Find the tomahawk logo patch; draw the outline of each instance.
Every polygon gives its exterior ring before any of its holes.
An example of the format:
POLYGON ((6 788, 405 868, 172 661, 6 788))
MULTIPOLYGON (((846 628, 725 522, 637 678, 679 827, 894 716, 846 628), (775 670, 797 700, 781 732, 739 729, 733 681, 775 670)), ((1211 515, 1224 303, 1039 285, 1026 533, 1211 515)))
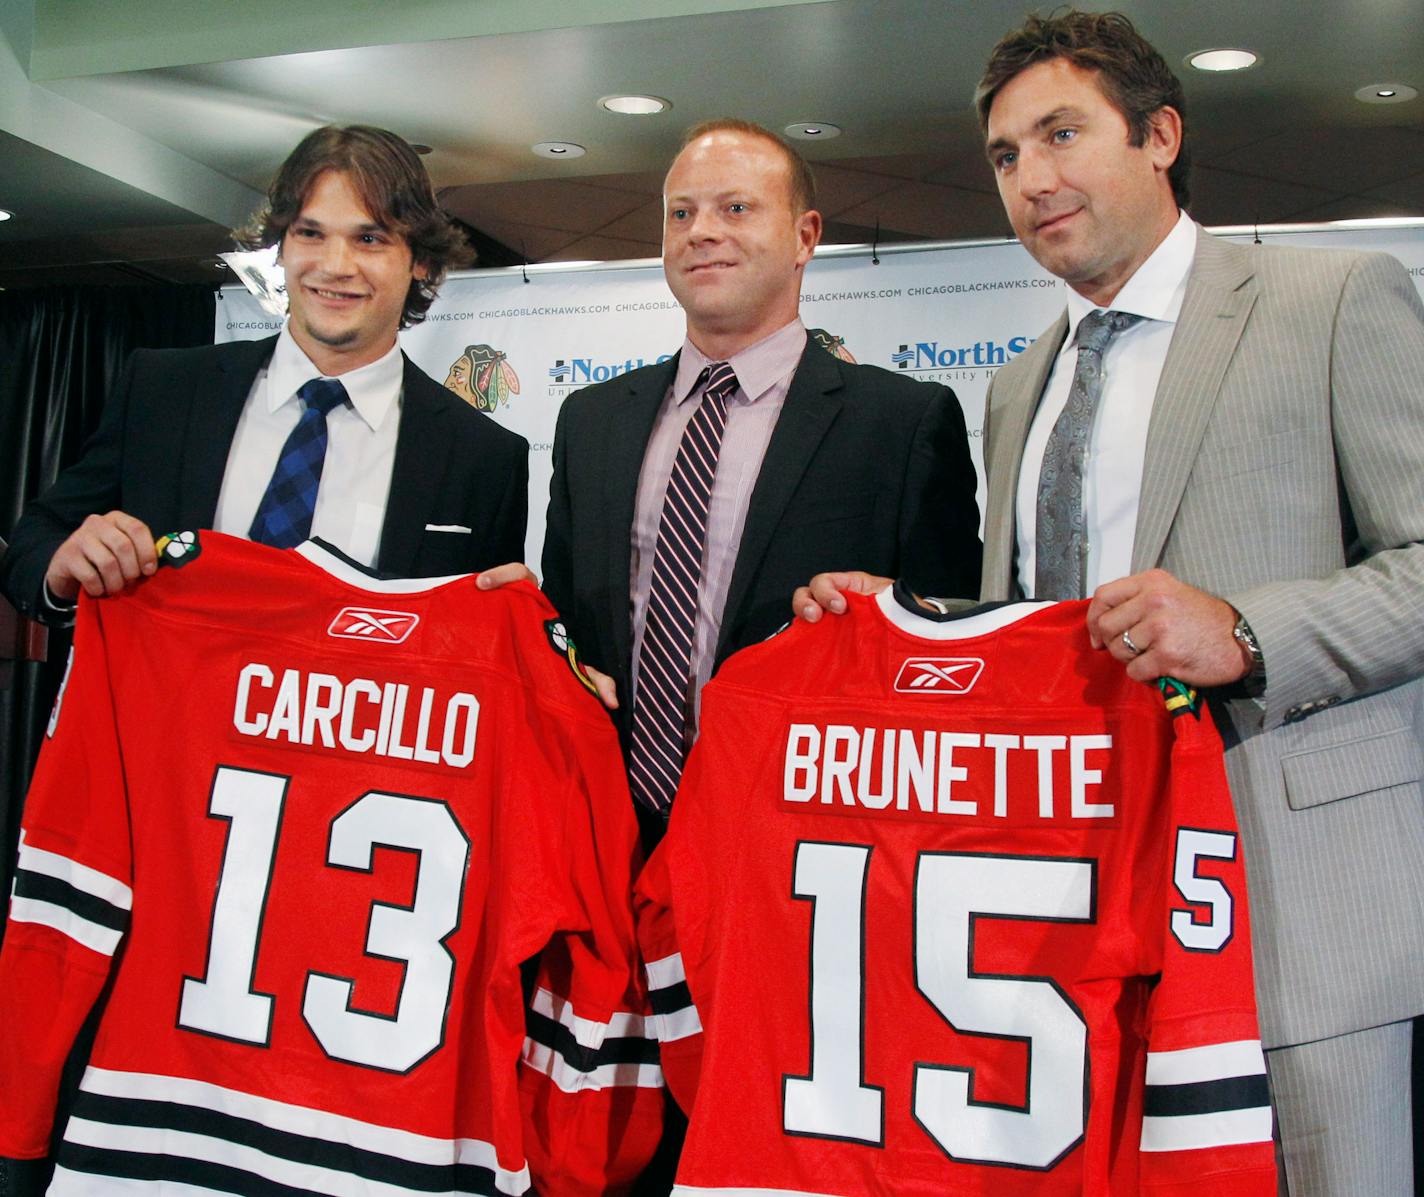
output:
POLYGON ((419 621, 419 616, 414 613, 358 607, 344 607, 328 627, 328 634, 334 637, 347 638, 380 643, 401 643, 409 636, 419 621))
POLYGON ((909 658, 902 664, 894 686, 895 692, 917 694, 962 694, 970 691, 983 670, 984 662, 981 658, 909 658))

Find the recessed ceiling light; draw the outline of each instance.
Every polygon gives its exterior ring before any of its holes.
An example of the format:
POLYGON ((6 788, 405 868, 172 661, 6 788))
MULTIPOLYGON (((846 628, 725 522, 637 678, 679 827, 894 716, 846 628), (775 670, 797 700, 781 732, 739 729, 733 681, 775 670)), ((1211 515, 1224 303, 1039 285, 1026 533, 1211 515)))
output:
POLYGON ((1392 82, 1367 85, 1354 91, 1355 98, 1365 103, 1380 104, 1402 103, 1415 99, 1418 95, 1417 89, 1403 83, 1392 82))
POLYGON ((628 115, 647 115, 656 114, 670 109, 672 105, 670 101, 659 97, 647 95, 612 95, 601 98, 598 102, 601 107, 612 112, 628 115))
POLYGON ((1218 48, 1196 52, 1187 56, 1186 63, 1196 69, 1209 72, 1227 72, 1244 70, 1260 62, 1259 56, 1249 50, 1232 48, 1218 48))
POLYGON ((586 153, 585 148, 575 143, 563 142, 542 142, 534 144, 531 148, 535 154, 543 157, 557 159, 571 159, 581 157, 586 153))
POLYGON ((827 140, 839 136, 842 130, 837 125, 827 122, 812 121, 810 122, 795 122, 784 127, 784 132, 791 138, 802 140, 827 140))
POLYGON ((7 221, 11 219, 14 215, 11 211, 0 209, 0 222, 7 221))

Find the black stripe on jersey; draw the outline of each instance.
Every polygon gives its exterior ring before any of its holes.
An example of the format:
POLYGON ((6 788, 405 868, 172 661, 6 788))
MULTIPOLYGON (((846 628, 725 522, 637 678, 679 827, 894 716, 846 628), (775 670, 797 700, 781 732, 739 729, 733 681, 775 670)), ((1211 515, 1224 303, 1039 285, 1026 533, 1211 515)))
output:
POLYGON ((129 923, 130 913, 124 909, 53 876, 19 868, 14 875, 14 896, 45 902, 66 909, 83 920, 119 932, 125 932, 129 923))
POLYGON ((1144 1114, 1150 1117, 1168 1117, 1207 1114, 1269 1106, 1269 1093, 1267 1079, 1263 1073, 1244 1076, 1173 1085, 1147 1085, 1144 1097, 1144 1114))
POLYGON ((532 1040, 556 1052, 569 1066, 582 1073, 590 1073, 603 1066, 611 1064, 657 1064, 660 1058, 656 1041, 641 1037, 606 1037, 598 1049, 593 1049, 579 1043, 570 1029, 558 1021, 531 1009, 526 1009, 526 1030, 532 1040))
MULTIPOLYGON (((470 1164, 431 1165, 415 1162, 350 1145, 269 1128, 249 1119, 173 1102, 112 1097, 80 1091, 73 1108, 75 1117, 120 1128, 140 1126, 192 1133, 258 1150, 274 1157, 421 1192, 473 1194, 482 1197, 499 1197, 492 1169, 470 1164)), ((245 1178, 250 1173, 184 1156, 152 1156, 170 1170, 154 1177, 129 1171, 122 1161, 134 1153, 65 1142, 64 1148, 81 1154, 79 1158, 106 1161, 115 1156, 117 1171, 107 1162, 71 1162, 60 1152, 60 1162, 78 1170, 143 1179, 164 1179, 202 1184, 235 1194, 298 1193, 263 1178, 254 1189, 201 1179, 192 1171, 213 1168, 245 1178)))
POLYGON ((689 988, 685 980, 666 987, 649 991, 649 1000, 654 1013, 660 1015, 669 1014, 693 1006, 689 988))

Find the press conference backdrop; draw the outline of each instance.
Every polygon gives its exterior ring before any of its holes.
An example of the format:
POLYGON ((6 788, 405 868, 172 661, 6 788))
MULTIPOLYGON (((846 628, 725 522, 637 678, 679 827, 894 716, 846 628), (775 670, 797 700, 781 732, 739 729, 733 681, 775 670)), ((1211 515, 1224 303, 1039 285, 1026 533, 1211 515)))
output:
MULTIPOLYGON (((683 340, 684 320, 655 259, 632 263, 563 264, 520 268, 464 272, 447 279, 425 322, 400 334, 403 349, 423 370, 530 441, 530 523, 526 559, 537 567, 542 547, 555 422, 561 401, 574 390, 671 357, 683 340)), ((879 266, 865 247, 822 250, 806 268, 801 315, 812 335, 839 356, 952 386, 964 408, 983 500, 980 435, 985 397, 994 369, 1023 351, 1064 306, 1064 285, 1041 269, 1016 242, 898 246, 880 251, 879 266)), ((1261 230, 1266 243, 1383 250, 1401 259, 1424 295, 1424 228, 1331 228, 1289 232, 1261 230)), ((227 287, 216 306, 216 342, 267 337, 282 326, 243 287, 227 287)))

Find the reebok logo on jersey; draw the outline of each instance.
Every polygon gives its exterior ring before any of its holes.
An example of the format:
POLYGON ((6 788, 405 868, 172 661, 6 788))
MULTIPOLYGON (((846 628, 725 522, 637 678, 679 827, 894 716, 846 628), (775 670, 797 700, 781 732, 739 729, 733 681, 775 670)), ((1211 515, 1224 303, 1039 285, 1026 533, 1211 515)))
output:
POLYGON ((911 658, 904 661, 894 684, 894 690, 899 693, 922 694, 962 694, 970 692, 985 665, 980 658, 911 658))
POLYGON ((354 607, 346 607, 341 610, 328 628, 328 634, 334 637, 355 639, 372 642, 401 643, 409 636, 419 621, 419 616, 413 613, 354 607))

